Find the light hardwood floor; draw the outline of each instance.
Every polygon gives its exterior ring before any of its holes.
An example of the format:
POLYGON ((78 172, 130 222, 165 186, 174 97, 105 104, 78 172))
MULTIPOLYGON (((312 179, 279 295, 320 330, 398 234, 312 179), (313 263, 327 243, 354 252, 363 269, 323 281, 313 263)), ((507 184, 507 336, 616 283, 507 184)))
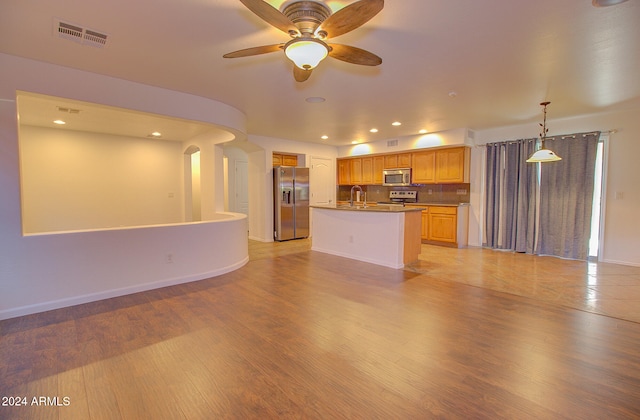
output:
POLYGON ((306 240, 281 243, 250 245, 250 262, 239 270, 214 278, 0 322, 0 397, 26 396, 27 407, 0 407, 1 419, 210 419, 214 418, 411 419, 424 418, 619 419, 640 417, 640 323, 630 321, 639 300, 640 272, 638 268, 577 262, 476 249, 462 250, 425 246, 419 262, 402 271, 309 251, 306 240), (32 406, 33 397, 50 397, 69 398, 69 406, 32 406))

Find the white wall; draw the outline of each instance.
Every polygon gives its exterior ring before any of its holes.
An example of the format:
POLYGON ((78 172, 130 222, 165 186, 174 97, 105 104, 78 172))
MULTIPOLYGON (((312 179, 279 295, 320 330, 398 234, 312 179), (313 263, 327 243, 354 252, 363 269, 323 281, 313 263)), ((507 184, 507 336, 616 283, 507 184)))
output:
POLYGON ((397 140, 397 145, 389 146, 387 139, 363 144, 344 146, 338 148, 338 157, 344 157, 383 153, 393 153, 426 148, 448 146, 473 145, 469 138, 469 130, 462 128, 433 133, 418 135, 399 137, 391 140, 397 140))
POLYGON ((176 223, 183 222, 182 143, 155 139, 151 140, 40 127, 20 126, 20 148, 24 233, 32 233, 113 227, 176 223))
MULTIPOLYGON (((640 109, 629 110, 612 113, 591 115, 547 121, 550 136, 580 132, 618 130, 611 134, 608 149, 608 163, 605 178, 605 202, 604 239, 602 246, 602 261, 640 266, 640 224, 637 219, 640 206, 640 170, 638 170, 638 157, 640 153, 640 109), (622 199, 616 199, 616 193, 622 193, 622 199)), ((504 127, 488 130, 480 130, 476 132, 476 140, 478 144, 503 140, 538 137, 539 125, 534 124, 504 127)), ((481 243, 481 226, 480 218, 474 220, 475 232, 470 231, 470 244, 473 237, 474 246, 481 243)), ((481 209, 483 200, 482 195, 472 193, 472 210, 481 209)), ((479 147, 472 150, 472 162, 482 163, 484 150, 479 147)), ((472 165, 472 179, 479 180, 484 176, 480 164, 472 165)), ((480 217, 481 212, 472 212, 471 217, 480 217)), ((563 156, 563 159, 570 159, 570 156, 563 156)), ((472 184, 472 192, 476 184, 472 184)))
MULTIPOLYGON (((248 141, 253 144, 260 147, 261 151, 254 152, 249 154, 250 207, 249 214, 250 238, 268 243, 273 241, 274 224, 273 219, 273 169, 272 155, 274 151, 302 155, 306 162, 310 162, 310 156, 325 157, 332 159, 337 157, 337 147, 314 143, 305 143, 261 136, 250 135, 248 141)), ((313 191, 314 186, 310 184, 310 192, 313 191)))
MULTIPOLYGON (((229 222, 207 222, 183 225, 27 236, 22 235, 16 91, 20 90, 130 109, 177 118, 184 118, 215 125, 225 130, 225 139, 244 137, 246 118, 240 111, 221 103, 203 98, 8 55, 0 53, 0 176, 0 319, 174 283, 205 278, 238 268, 247 261, 246 217, 234 217, 229 222), (172 263, 167 262, 167 254, 173 254, 172 263)), ((203 186, 212 196, 202 205, 210 219, 215 219, 218 207, 222 207, 223 177, 218 175, 222 170, 222 147, 215 143, 221 139, 207 139, 206 149, 213 164, 203 186)))

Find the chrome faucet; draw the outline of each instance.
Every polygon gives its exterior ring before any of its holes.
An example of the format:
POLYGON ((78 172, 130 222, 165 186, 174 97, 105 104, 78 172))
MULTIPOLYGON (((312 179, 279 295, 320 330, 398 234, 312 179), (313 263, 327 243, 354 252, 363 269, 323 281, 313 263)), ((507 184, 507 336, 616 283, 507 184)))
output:
POLYGON ((354 203, 353 194, 354 196, 354 189, 358 188, 357 189, 362 193, 363 192, 362 188, 358 185, 353 185, 350 192, 350 207, 353 207, 354 203))

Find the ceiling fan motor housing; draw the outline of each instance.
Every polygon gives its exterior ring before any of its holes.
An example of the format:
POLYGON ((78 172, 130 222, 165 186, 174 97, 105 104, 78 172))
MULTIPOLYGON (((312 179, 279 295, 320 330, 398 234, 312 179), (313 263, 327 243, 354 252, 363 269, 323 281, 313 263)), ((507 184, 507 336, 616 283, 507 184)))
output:
POLYGON ((315 1, 306 1, 296 1, 285 6, 282 13, 293 22, 303 36, 313 35, 316 30, 332 13, 331 9, 323 3, 315 1))

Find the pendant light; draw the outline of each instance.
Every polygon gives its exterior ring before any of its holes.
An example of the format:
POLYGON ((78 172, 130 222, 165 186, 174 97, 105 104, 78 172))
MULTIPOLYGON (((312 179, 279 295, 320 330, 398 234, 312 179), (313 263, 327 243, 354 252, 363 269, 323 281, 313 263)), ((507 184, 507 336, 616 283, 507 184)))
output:
POLYGON ((540 103, 540 105, 544 107, 543 111, 544 113, 543 123, 541 124, 542 130, 540 134, 541 144, 541 148, 532 154, 530 158, 525 161, 528 162, 533 163, 542 162, 549 162, 558 161, 562 159, 562 158, 558 156, 552 151, 545 148, 545 141, 548 130, 546 127, 546 119, 547 107, 550 103, 549 101, 540 103))

